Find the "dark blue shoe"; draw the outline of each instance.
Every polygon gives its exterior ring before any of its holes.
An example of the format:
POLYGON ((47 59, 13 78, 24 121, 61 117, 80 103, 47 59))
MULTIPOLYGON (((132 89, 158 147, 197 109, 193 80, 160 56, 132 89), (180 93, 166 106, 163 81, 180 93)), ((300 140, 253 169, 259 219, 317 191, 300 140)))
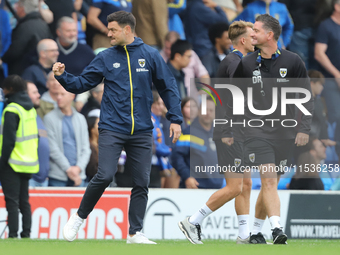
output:
POLYGON ((288 240, 286 233, 285 235, 281 228, 275 228, 272 233, 273 239, 273 243, 276 244, 287 244, 287 238, 288 240))
POLYGON ((252 244, 267 244, 267 243, 262 233, 260 231, 259 233, 255 235, 251 235, 250 238, 249 243, 252 244))

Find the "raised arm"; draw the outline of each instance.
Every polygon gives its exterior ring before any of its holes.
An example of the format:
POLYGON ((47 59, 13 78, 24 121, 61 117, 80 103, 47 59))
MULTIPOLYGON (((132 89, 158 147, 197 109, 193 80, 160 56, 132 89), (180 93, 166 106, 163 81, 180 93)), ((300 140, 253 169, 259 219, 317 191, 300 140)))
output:
POLYGON ((104 77, 103 75, 104 65, 102 58, 97 55, 93 61, 89 65, 82 73, 80 76, 75 76, 65 71, 65 64, 58 62, 54 64, 52 70, 54 73, 55 77, 64 88, 68 91, 72 93, 78 94, 87 91, 101 83, 104 77))

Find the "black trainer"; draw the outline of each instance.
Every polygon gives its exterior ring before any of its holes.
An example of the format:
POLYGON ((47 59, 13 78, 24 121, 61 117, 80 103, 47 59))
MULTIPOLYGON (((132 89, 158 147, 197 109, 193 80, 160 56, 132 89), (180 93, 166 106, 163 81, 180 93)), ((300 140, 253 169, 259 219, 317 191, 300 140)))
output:
POLYGON ((273 243, 276 244, 287 244, 287 239, 288 239, 286 234, 282 231, 282 228, 275 228, 272 233, 273 239, 273 243))
POLYGON ((250 238, 249 243, 252 244, 267 244, 267 243, 262 233, 260 231, 259 233, 255 235, 255 234, 250 236, 250 238))

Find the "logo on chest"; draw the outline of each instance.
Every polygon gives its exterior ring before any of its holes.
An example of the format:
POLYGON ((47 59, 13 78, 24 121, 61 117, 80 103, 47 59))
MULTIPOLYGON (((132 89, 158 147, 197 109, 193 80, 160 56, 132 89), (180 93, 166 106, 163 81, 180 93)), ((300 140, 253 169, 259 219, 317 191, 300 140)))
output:
POLYGON ((286 77, 287 73, 287 68, 280 68, 280 70, 279 71, 282 78, 286 77))
POLYGON ((120 67, 120 63, 114 63, 113 66, 115 68, 119 68, 120 67))
POLYGON ((149 70, 145 68, 144 68, 146 63, 145 59, 138 59, 138 63, 141 68, 136 68, 136 72, 148 72, 149 70))
POLYGON ((138 59, 138 64, 139 62, 140 67, 144 68, 145 66, 145 59, 138 59))

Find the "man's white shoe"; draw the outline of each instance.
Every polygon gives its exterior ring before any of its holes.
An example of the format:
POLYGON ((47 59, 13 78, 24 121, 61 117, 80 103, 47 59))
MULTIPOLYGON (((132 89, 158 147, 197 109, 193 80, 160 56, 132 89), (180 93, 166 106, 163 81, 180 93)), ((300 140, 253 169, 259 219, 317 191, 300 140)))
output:
POLYGON ((236 244, 249 244, 250 236, 249 236, 245 239, 243 239, 239 236, 238 235, 236 242, 236 244))
POLYGON ((189 217, 188 217, 182 221, 178 222, 178 225, 180 229, 184 234, 189 241, 194 244, 203 244, 201 241, 201 229, 199 224, 194 225, 189 222, 189 217))
POLYGON ((131 238, 129 234, 127 237, 127 244, 158 244, 148 239, 144 234, 140 232, 135 232, 137 233, 133 236, 131 238))
POLYGON ((76 213, 72 215, 66 224, 63 229, 63 235, 64 239, 70 242, 74 240, 76 237, 80 227, 84 221, 84 219, 80 218, 76 213))

